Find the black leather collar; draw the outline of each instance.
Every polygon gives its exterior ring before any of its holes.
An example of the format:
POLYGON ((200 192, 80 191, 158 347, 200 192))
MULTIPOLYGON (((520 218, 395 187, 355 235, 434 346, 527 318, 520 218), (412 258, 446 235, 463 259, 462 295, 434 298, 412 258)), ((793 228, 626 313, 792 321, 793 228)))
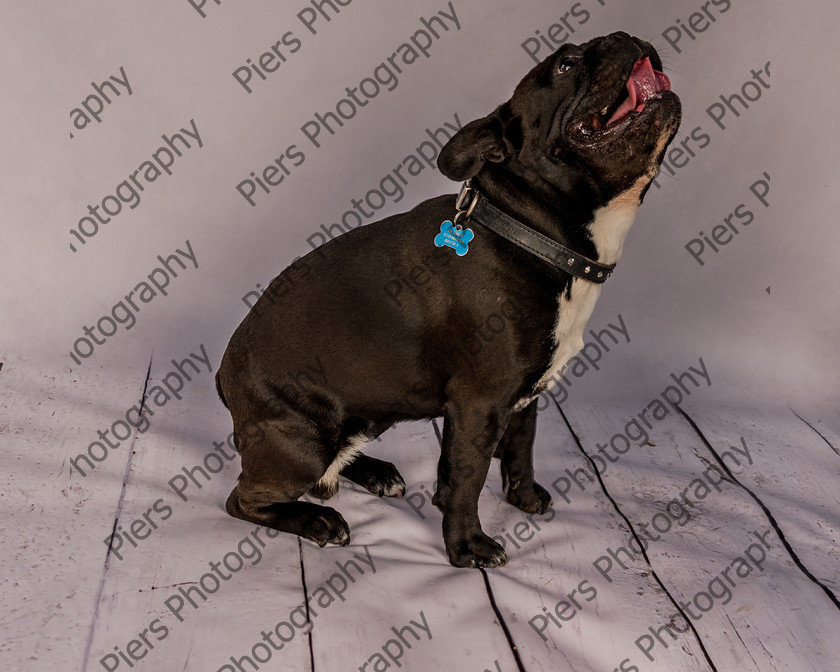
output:
POLYGON ((488 201, 467 181, 463 186, 456 200, 457 213, 453 223, 458 224, 461 217, 465 217, 467 221, 473 220, 546 262, 572 275, 600 284, 607 281, 616 265, 604 265, 588 258, 550 239, 499 210, 488 201))

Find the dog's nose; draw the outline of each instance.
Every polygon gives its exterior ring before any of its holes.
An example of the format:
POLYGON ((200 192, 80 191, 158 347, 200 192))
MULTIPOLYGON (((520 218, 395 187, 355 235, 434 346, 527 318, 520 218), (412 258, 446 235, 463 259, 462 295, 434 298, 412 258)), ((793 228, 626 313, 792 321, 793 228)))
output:
POLYGON ((607 36, 607 41, 608 45, 612 45, 619 42, 626 41, 632 42, 633 38, 627 33, 623 31, 616 31, 607 36))
POLYGON ((600 39, 593 40, 592 57, 604 67, 610 67, 603 64, 614 64, 631 59, 635 60, 639 58, 640 54, 646 51, 645 46, 649 46, 624 31, 616 31, 600 39))

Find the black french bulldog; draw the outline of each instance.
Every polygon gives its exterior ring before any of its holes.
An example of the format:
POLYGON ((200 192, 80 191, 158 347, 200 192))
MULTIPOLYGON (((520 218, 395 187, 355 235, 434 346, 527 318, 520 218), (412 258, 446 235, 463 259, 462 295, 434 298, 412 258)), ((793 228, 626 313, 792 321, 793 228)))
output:
POLYGON ((524 511, 542 513, 552 504, 548 492, 534 481, 532 458, 537 398, 554 374, 582 347, 582 336, 601 287, 621 253, 624 238, 680 121, 680 107, 652 45, 623 33, 616 33, 578 45, 567 44, 534 68, 496 111, 463 127, 441 151, 437 166, 451 180, 470 180, 458 200, 452 194, 425 201, 410 211, 345 233, 294 263, 274 280, 232 336, 216 376, 218 393, 231 413, 243 471, 225 506, 232 516, 311 539, 320 545, 349 543, 349 527, 333 508, 297 500, 307 492, 325 500, 337 491, 339 474, 378 495, 403 496, 406 486, 393 464, 360 454, 360 447, 398 421, 443 417, 443 438, 434 503, 442 510, 446 552, 453 566, 494 567, 507 563, 504 549, 482 531, 476 506, 492 457, 499 457, 506 500, 524 511))

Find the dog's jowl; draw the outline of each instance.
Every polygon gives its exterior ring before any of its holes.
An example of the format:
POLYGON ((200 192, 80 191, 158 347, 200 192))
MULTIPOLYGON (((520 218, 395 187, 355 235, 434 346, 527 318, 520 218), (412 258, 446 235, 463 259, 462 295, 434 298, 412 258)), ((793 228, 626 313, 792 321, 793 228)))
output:
POLYGON ((582 345, 584 331, 604 281, 611 275, 637 210, 680 123, 680 104, 651 45, 620 32, 579 45, 566 44, 526 75, 508 100, 487 116, 464 125, 443 148, 437 162, 442 174, 465 183, 459 194, 428 199, 409 212, 355 229, 326 243, 282 272, 238 327, 222 359, 217 378, 219 394, 231 413, 243 470, 226 506, 232 516, 311 539, 321 545, 349 543, 349 526, 335 509, 298 499, 307 492, 324 499, 337 492, 340 474, 377 495, 402 496, 406 486, 394 465, 362 454, 362 446, 398 421, 443 417, 443 437, 434 504, 442 510, 445 548, 452 565, 494 567, 507 562, 502 547, 482 531, 476 505, 493 456, 499 458, 506 500, 528 513, 543 513, 551 503, 548 493, 533 480, 532 453, 537 397, 582 345), (306 279, 289 290, 286 279, 301 263, 309 267, 306 279), (410 288, 393 301, 394 280, 412 278, 410 288))

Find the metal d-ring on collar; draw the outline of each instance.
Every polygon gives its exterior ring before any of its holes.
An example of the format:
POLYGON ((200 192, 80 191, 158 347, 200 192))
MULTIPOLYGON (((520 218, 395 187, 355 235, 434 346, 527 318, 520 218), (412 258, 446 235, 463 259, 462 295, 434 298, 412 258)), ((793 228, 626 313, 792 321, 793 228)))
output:
POLYGON ((453 225, 459 228, 459 218, 464 217, 468 222, 478 202, 478 192, 469 185, 469 181, 466 181, 456 199, 456 214, 453 220, 453 225), (471 191, 473 195, 472 201, 466 209, 464 205, 471 191))
POLYGON ((456 215, 452 223, 456 225, 462 217, 467 221, 473 220, 541 259, 570 274, 599 284, 604 282, 613 272, 615 265, 604 265, 588 258, 554 241, 507 215, 492 205, 470 184, 468 179, 463 186, 456 200, 456 215))

